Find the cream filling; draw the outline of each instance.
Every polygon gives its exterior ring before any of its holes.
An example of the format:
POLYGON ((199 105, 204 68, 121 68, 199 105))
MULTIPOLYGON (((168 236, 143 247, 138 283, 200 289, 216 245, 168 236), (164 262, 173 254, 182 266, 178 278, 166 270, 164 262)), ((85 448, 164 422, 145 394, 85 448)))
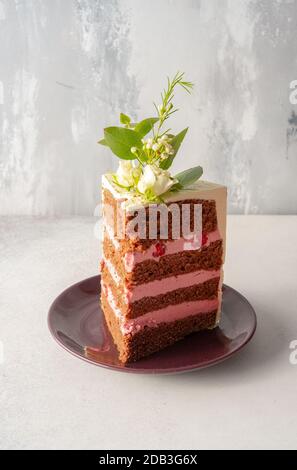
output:
POLYGON ((102 282, 101 287, 107 298, 108 303, 119 321, 120 328, 123 335, 133 334, 139 331, 144 327, 148 327, 152 328, 157 326, 158 324, 163 323, 171 322, 199 314, 205 314, 218 309, 219 305, 218 299, 211 299, 185 302, 175 305, 170 305, 161 309, 149 312, 139 317, 132 319, 125 319, 122 314, 121 310, 117 306, 110 289, 102 282))
MULTIPOLYGON (((221 273, 221 270, 200 270, 192 272, 168 277, 160 280, 156 280, 145 283, 132 286, 129 290, 125 285, 124 288, 124 299, 127 304, 134 302, 143 298, 144 297, 154 297, 181 288, 185 288, 203 283, 215 278, 220 277, 221 273)), ((109 259, 103 258, 104 262, 115 284, 119 286, 124 282, 109 259)))
MULTIPOLYGON (((201 248, 201 241, 200 237, 194 237, 190 239, 181 238, 172 240, 161 240, 160 243, 164 246, 165 250, 164 255, 176 254, 183 251, 200 250, 201 248)), ((132 272, 133 269, 137 264, 147 260, 151 260, 158 261, 161 257, 156 255, 156 244, 152 244, 145 252, 127 252, 124 256, 124 264, 126 272, 132 272)), ((114 236, 112 228, 108 225, 105 225, 105 230, 116 251, 120 249, 120 242, 114 236)), ((207 234, 207 241, 203 246, 207 247, 214 242, 220 240, 220 234, 218 230, 216 230, 207 234)))

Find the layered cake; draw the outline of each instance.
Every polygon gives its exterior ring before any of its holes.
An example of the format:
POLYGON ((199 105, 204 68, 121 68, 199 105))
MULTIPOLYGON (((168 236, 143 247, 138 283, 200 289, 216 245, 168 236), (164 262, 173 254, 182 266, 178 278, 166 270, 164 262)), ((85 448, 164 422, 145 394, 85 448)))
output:
POLYGON ((104 227, 103 256, 101 274, 101 304, 110 331, 118 348, 121 361, 130 362, 164 348, 189 334, 202 329, 214 328, 220 319, 221 291, 223 275, 222 267, 225 249, 226 213, 226 187, 217 184, 201 181, 186 189, 165 199, 169 210, 172 203, 180 204, 185 203, 201 205, 202 213, 202 229, 190 239, 181 238, 172 239, 169 226, 168 239, 142 239, 136 236, 117 237, 116 220, 122 220, 125 227, 138 210, 131 206, 126 207, 127 196, 114 185, 110 175, 105 175, 102 182, 104 206, 109 208, 104 215, 104 227))
POLYGON ((226 225, 226 188, 222 185, 200 180, 203 170, 199 165, 172 176, 170 169, 188 129, 175 134, 167 126, 167 120, 175 110, 172 102, 174 90, 179 87, 190 92, 193 84, 184 80, 184 74, 177 73, 172 80, 168 79, 167 84, 161 95, 162 102, 156 109, 156 116, 134 123, 129 116, 121 113, 120 118, 121 125, 104 128, 104 137, 99 143, 107 147, 120 159, 117 172, 105 174, 102 179, 103 220, 103 252, 101 266, 101 305, 107 325, 118 349, 120 360, 125 364, 156 352, 197 331, 214 328, 219 322, 221 305, 226 225))

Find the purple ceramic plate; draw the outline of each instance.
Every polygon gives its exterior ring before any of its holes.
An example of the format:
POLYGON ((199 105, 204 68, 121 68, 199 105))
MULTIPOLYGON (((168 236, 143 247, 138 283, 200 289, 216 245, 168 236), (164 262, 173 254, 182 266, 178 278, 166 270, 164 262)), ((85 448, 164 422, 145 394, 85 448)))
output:
POLYGON ((119 371, 135 373, 166 374, 184 372, 207 367, 218 363, 230 357, 241 349, 252 337, 256 328, 256 315, 251 305, 242 295, 230 287, 223 285, 222 317, 219 326, 215 329, 192 334, 181 341, 161 351, 130 365, 123 365, 118 358, 118 353, 106 325, 99 301, 100 277, 95 276, 84 280, 70 287, 60 294, 50 308, 48 319, 49 328, 55 340, 65 349, 79 358, 97 365, 119 371))

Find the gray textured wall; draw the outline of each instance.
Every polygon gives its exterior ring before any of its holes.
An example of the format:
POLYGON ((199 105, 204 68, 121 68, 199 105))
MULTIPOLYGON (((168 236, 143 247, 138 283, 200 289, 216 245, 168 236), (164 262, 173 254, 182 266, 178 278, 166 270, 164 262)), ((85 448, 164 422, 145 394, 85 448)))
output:
POLYGON ((289 102, 290 82, 297 78, 297 2, 292 0, 13 0, 0 0, 0 214, 91 214, 98 199, 100 173, 117 166, 116 157, 95 143, 105 125, 116 123, 119 111, 134 113, 135 118, 153 114, 152 99, 157 100, 166 75, 174 73, 178 69, 186 72, 188 78, 197 84, 192 98, 181 94, 176 99, 182 109, 173 120, 175 130, 190 124, 190 131, 175 166, 177 170, 196 164, 203 164, 207 178, 227 184, 229 188, 229 211, 239 213, 297 213, 297 118, 291 115, 297 112, 297 105, 289 102))

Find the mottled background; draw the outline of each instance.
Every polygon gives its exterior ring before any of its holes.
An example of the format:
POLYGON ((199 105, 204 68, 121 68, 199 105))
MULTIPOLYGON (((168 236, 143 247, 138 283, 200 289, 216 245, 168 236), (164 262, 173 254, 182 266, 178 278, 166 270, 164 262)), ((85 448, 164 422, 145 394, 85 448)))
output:
POLYGON ((206 178, 227 184, 229 188, 229 211, 235 213, 297 213, 297 104, 290 104, 290 82, 297 78, 297 1, 291 0, 0 0, 0 214, 30 214, 45 215, 92 214, 99 199, 100 173, 116 167, 117 159, 107 150, 95 144, 103 127, 117 122, 119 111, 131 113, 137 118, 153 114, 152 100, 157 100, 166 75, 181 70, 197 85, 192 98, 180 93, 175 101, 182 109, 174 118, 173 126, 176 131, 190 124, 190 131, 175 165, 176 170, 198 164, 203 164, 206 178))

